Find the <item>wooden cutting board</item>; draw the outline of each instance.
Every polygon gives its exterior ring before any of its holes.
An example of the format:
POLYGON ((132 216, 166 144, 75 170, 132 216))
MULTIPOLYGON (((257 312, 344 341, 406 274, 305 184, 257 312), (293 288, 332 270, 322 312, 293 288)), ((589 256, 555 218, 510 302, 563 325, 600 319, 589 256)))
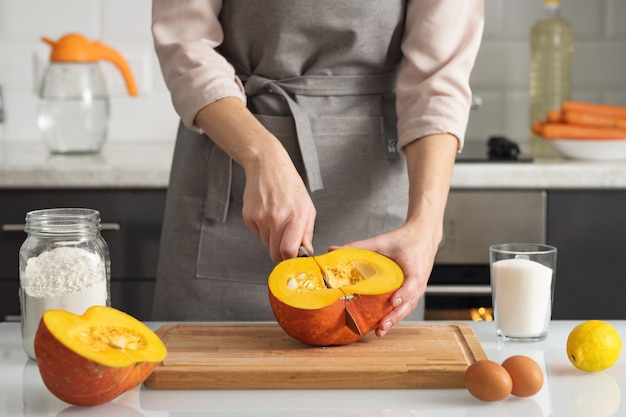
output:
POLYGON ((145 386, 154 389, 292 389, 315 388, 464 388, 464 372, 471 363, 487 357, 472 329, 467 324, 441 323, 412 323, 396 325, 384 338, 378 338, 372 332, 360 341, 346 346, 324 347, 311 347, 288 337, 277 324, 172 324, 161 327, 156 331, 168 348, 168 356, 146 381, 145 386))

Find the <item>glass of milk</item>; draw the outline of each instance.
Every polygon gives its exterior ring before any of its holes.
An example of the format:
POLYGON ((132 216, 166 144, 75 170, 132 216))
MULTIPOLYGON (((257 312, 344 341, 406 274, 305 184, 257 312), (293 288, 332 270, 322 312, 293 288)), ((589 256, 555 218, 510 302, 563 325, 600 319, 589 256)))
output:
POLYGON ((515 341, 525 341, 529 342, 542 340, 546 338, 551 314, 554 289, 557 255, 557 248, 548 245, 528 243, 508 243, 490 246, 490 268, 492 292, 492 297, 497 333, 500 339, 515 341))

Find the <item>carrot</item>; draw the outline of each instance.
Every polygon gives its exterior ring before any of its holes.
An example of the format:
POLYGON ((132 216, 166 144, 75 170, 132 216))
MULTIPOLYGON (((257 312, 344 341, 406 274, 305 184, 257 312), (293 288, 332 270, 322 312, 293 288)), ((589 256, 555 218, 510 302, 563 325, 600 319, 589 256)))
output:
POLYGON ((544 125, 545 127, 546 122, 538 121, 537 121, 532 124, 532 132, 537 135, 542 136, 542 132, 544 125))
POLYGON ((600 127, 575 125, 564 123, 544 123, 536 127, 540 130, 537 134, 547 139, 579 139, 583 140, 606 139, 626 139, 626 129, 604 128, 600 127))
POLYGON ((584 125, 601 127, 622 129, 626 130, 626 117, 623 118, 606 116, 596 114, 579 112, 580 111, 563 111, 563 120, 565 123, 577 125, 584 125))
POLYGON ((573 101, 564 101, 561 106, 561 111, 576 111, 591 114, 601 115, 611 117, 619 117, 626 118, 626 106, 607 104, 603 104, 587 102, 573 101))
POLYGON ((550 123, 556 123, 563 122, 563 113, 559 110, 549 110, 546 116, 546 121, 550 123))

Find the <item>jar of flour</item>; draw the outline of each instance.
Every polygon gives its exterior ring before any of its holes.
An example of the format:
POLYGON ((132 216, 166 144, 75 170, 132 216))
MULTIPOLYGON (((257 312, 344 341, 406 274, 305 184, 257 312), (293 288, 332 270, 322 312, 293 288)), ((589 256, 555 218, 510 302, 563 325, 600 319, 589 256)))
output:
POLYGON ((21 310, 22 338, 25 351, 30 358, 35 359, 34 340, 42 314, 48 309, 60 309, 82 315, 86 309, 94 305, 110 305, 110 259, 108 246, 100 233, 101 225, 100 214, 97 210, 78 208, 56 208, 28 212, 26 216, 25 230, 28 236, 21 247, 19 255, 20 281, 19 293, 21 310))

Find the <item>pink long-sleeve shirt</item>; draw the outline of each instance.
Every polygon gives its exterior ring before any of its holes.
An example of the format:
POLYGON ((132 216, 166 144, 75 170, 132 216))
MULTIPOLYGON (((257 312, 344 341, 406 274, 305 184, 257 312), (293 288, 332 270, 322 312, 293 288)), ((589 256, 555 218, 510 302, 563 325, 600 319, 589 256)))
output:
MULTIPOLYGON (((484 17, 484 0, 408 0, 405 31, 401 47, 404 55, 396 84, 398 124, 398 148, 402 148, 412 141, 430 134, 449 133, 457 137, 461 149, 469 116, 471 97, 469 78, 481 40, 484 17)), ((153 0, 153 32, 155 48, 160 61, 165 82, 171 93, 174 107, 185 125, 196 130, 195 117, 202 108, 221 98, 234 96, 246 103, 246 96, 233 68, 215 49, 223 41, 223 32, 218 17, 222 4, 222 0, 189 0, 183 1, 153 0)))

